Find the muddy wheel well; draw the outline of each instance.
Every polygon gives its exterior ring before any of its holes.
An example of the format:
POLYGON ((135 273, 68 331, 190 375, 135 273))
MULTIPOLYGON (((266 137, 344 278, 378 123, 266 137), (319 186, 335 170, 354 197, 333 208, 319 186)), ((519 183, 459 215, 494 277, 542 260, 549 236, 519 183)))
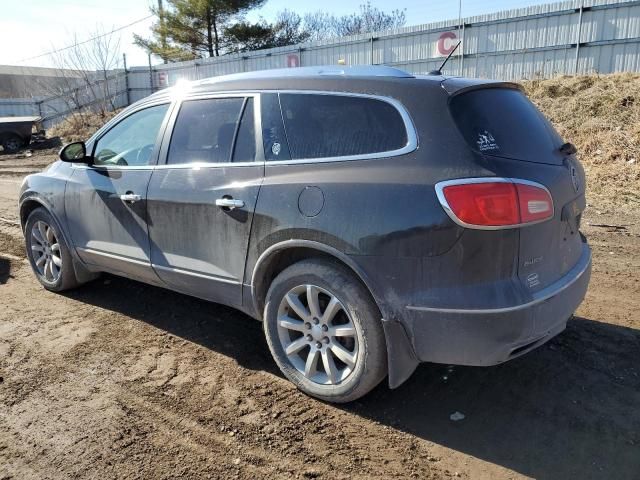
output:
POLYGON ((33 200, 27 200, 20 206, 20 222, 23 229, 29 216, 35 209, 44 206, 40 202, 33 200))
POLYGON ((346 270, 358 278, 365 288, 371 293, 369 286, 366 284, 358 273, 346 263, 334 255, 311 247, 291 247, 274 252, 265 261, 266 265, 260 265, 254 281, 254 289, 256 313, 261 320, 262 318, 266 296, 272 282, 277 276, 277 275, 290 266, 302 260, 313 259, 322 259, 330 262, 346 270))

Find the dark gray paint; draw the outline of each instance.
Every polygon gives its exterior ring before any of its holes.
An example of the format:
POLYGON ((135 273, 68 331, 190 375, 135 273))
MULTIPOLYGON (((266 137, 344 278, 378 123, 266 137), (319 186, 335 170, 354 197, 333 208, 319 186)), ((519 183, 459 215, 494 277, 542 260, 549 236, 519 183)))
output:
POLYGON ((183 168, 173 168, 154 170, 148 190, 149 233, 151 246, 151 261, 160 278, 171 288, 203 298, 235 306, 242 306, 242 286, 245 262, 254 211, 264 169, 262 165, 234 167, 231 163, 223 167, 204 167, 199 170, 183 168), (215 205, 215 199, 226 197, 243 200, 246 206, 241 209, 225 210, 215 205))
POLYGON ((74 168, 66 187, 65 202, 65 211, 70 237, 79 257, 86 263, 98 267, 107 266, 110 272, 127 276, 143 281, 158 282, 150 264, 149 240, 147 225, 146 190, 152 173, 152 169, 140 170, 113 170, 106 168, 74 168), (140 194, 143 200, 132 204, 123 202, 119 196, 129 192, 140 194))
MULTIPOLYGON (((514 87, 510 85, 439 77, 410 78, 340 77, 238 79, 195 85, 186 98, 206 97, 217 93, 292 90, 350 92, 394 98, 407 108, 419 139, 416 150, 395 157, 331 162, 262 162, 175 168, 163 165, 175 110, 167 119, 169 126, 157 151, 158 167, 139 170, 111 169, 105 174, 90 168, 58 164, 44 173, 27 177, 21 195, 23 214, 32 204, 24 202, 33 197, 48 207, 71 238, 77 253, 87 262, 86 247, 95 241, 112 240, 113 257, 92 258, 89 268, 121 272, 189 294, 234 306, 259 319, 262 315, 264 279, 273 258, 295 258, 301 248, 330 255, 347 265, 368 287, 381 310, 388 347, 391 386, 396 386, 407 378, 419 360, 484 365, 502 362, 543 342, 560 331, 585 294, 590 272, 590 253, 583 238, 562 216, 564 205, 583 205, 584 188, 575 193, 567 167, 560 165, 543 165, 484 156, 470 150, 458 131, 448 110, 449 97, 470 88, 514 87), (436 199, 434 184, 445 179, 488 176, 513 177, 537 181, 550 188, 557 212, 551 221, 518 229, 487 231, 462 229, 449 218, 436 199), (110 200, 114 193, 140 187, 147 181, 149 185, 139 211, 110 200), (542 283, 531 290, 524 280, 531 270, 523 262, 536 255, 544 257, 535 267, 542 283), (244 200, 246 208, 229 212, 215 206, 215 199, 225 195, 244 200), (130 258, 141 261, 130 267, 122 266, 130 258), (62 200, 67 187, 67 209, 62 200), (149 232, 145 245, 145 221, 149 232)), ((110 125, 140 106, 173 99, 163 91, 117 116, 110 125)), ((256 145, 262 145, 261 128, 256 129, 256 145)), ((107 129, 108 125, 88 142, 89 147, 107 129)), ((584 173, 579 167, 580 184, 584 186, 584 173)))

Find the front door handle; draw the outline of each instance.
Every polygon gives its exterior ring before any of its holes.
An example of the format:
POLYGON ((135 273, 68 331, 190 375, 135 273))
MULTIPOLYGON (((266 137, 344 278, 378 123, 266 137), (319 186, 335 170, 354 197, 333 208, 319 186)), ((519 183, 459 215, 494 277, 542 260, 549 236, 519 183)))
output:
POLYGON ((129 203, 133 203, 137 202, 141 200, 141 196, 132 192, 127 192, 126 194, 120 195, 120 199, 124 202, 129 203))
POLYGON ((216 206, 224 208, 228 208, 229 210, 233 210, 237 208, 242 208, 245 206, 245 202, 241 200, 234 199, 230 197, 225 196, 225 197, 220 198, 215 201, 216 206))

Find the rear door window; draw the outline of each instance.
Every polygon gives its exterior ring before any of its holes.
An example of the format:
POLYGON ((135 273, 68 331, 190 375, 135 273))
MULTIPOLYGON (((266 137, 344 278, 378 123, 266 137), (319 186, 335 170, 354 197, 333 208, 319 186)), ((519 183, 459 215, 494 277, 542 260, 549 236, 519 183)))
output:
POLYGON ((286 93, 280 95, 281 106, 291 157, 295 159, 316 159, 334 157, 355 156, 395 151, 407 146, 408 136, 403 118, 397 109, 388 102, 371 98, 341 95, 322 94, 286 93))
POLYGON ((451 104, 452 115, 469 146, 480 153, 539 163, 557 163, 563 161, 557 149, 562 145, 562 141, 556 131, 526 96, 520 90, 501 88, 486 88, 472 91, 453 97, 451 104))
POLYGON ((174 164, 195 163, 199 162, 210 163, 221 163, 230 162, 234 139, 245 99, 240 98, 224 98, 189 100, 182 103, 175 124, 170 144, 167 163, 174 164))

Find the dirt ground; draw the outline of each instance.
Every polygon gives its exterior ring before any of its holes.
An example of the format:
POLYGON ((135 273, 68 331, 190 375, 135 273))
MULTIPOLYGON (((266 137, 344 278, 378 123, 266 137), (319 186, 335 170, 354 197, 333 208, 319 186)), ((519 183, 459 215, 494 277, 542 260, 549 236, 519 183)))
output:
POLYGON ((36 282, 24 257, 21 232, 15 225, 17 194, 22 176, 45 166, 55 157, 52 149, 27 158, 0 155, 0 479, 135 478, 450 478, 640 479, 640 213, 629 208, 623 212, 591 203, 583 224, 594 252, 594 269, 589 295, 564 333, 536 351, 501 366, 489 368, 467 368, 425 364, 400 388, 391 392, 384 384, 359 402, 343 407, 328 405, 302 395, 279 374, 268 352, 260 324, 234 310, 120 278, 106 276, 64 296, 47 292, 36 282), (449 420, 454 411, 466 415, 462 421, 449 420))

